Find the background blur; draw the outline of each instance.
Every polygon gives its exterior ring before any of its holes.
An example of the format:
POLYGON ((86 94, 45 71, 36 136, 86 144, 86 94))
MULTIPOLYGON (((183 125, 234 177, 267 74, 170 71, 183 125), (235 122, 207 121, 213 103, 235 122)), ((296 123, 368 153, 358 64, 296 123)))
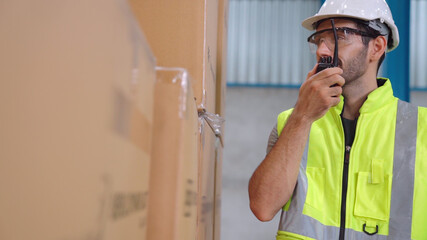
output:
MULTIPOLYGON (((272 221, 264 223, 257 220, 250 210, 247 187, 249 179, 255 169, 265 156, 268 137, 278 114, 294 105, 298 96, 298 88, 305 79, 306 74, 314 65, 314 56, 310 53, 306 38, 310 33, 301 26, 302 20, 315 14, 320 7, 322 1, 316 0, 230 0, 229 5, 227 77, 225 140, 223 168, 223 187, 222 210, 221 239, 225 240, 242 239, 249 240, 274 239, 279 221, 279 213, 272 221)), ((398 48, 405 50, 405 45, 410 48, 403 57, 397 52, 392 52, 386 55, 386 60, 381 68, 379 76, 389 77, 394 74, 390 69, 397 69, 396 71, 405 72, 405 61, 409 63, 407 68, 409 79, 392 79, 395 93, 405 97, 405 90, 410 102, 427 107, 427 78, 426 61, 427 49, 424 43, 427 36, 427 0, 411 0, 407 9, 403 8, 393 9, 394 2, 389 0, 389 4, 399 29, 401 42, 398 48), (409 13, 409 27, 401 27, 398 18, 409 13), (406 84, 408 89, 396 88, 406 84)))

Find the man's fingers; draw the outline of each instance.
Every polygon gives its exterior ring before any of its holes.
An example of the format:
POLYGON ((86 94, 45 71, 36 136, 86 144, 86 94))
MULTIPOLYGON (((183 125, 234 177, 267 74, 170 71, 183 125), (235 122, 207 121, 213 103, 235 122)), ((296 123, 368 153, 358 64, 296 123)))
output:
POLYGON ((318 63, 316 63, 316 64, 312 70, 310 70, 310 71, 307 75, 307 79, 316 74, 317 66, 318 68, 318 63))
POLYGON ((340 75, 336 74, 336 75, 329 76, 329 77, 325 79, 325 84, 329 86, 338 86, 342 87, 344 85, 345 81, 345 79, 340 75))
POLYGON ((343 86, 345 82, 344 78, 342 78, 341 74, 343 73, 342 69, 337 67, 332 68, 328 68, 316 74, 316 70, 318 65, 317 63, 314 68, 308 73, 307 78, 308 80, 313 81, 320 81, 322 86, 323 85, 328 87, 336 85, 343 86))
POLYGON ((338 105, 341 100, 339 97, 335 97, 331 99, 331 107, 338 105))
POLYGON ((342 87, 340 86, 333 86, 335 87, 330 87, 328 91, 328 95, 334 97, 339 97, 342 93, 342 87))
POLYGON ((326 78, 332 75, 336 74, 340 75, 344 72, 343 71, 341 68, 335 67, 333 68, 329 68, 325 69, 322 71, 316 74, 319 78, 326 78))

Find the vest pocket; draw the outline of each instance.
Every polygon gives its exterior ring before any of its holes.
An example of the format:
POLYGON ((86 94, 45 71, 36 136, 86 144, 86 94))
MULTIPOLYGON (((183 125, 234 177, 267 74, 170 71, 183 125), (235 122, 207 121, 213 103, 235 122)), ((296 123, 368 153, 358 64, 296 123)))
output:
POLYGON ((321 213, 325 205, 324 197, 325 181, 325 168, 307 167, 306 171, 307 175, 308 185, 306 201, 305 204, 309 205, 310 209, 313 209, 319 213, 321 213))
POLYGON ((384 175, 384 181, 378 181, 378 179, 373 179, 371 172, 359 172, 357 179, 356 195, 354 211, 354 215, 359 217, 378 220, 388 222, 390 205, 392 175, 384 175))

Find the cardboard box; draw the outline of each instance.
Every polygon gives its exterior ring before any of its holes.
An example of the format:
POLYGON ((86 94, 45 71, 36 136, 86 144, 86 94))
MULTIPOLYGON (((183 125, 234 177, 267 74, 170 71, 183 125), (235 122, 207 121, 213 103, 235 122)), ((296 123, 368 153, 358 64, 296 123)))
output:
POLYGON ((153 112, 153 91, 155 79, 155 61, 131 13, 126 1, 117 0, 57 1, 52 0, 22 1, 5 0, 0 9, 0 108, 2 112, 0 128, 0 239, 26 240, 31 239, 145 239, 146 210, 149 191, 148 179, 151 153, 151 131, 153 112))
POLYGON ((199 180, 198 203, 198 209, 197 240, 212 240, 214 235, 215 205, 215 174, 216 152, 215 145, 217 138, 212 130, 204 118, 200 118, 200 139, 199 162, 199 180))
POLYGON ((218 33, 217 61, 217 65, 216 94, 216 108, 215 113, 219 114, 221 117, 225 117, 225 99, 226 93, 227 71, 227 45, 228 37, 227 39, 228 25, 228 0, 219 0, 218 33))
POLYGON ((214 206, 214 235, 213 239, 216 240, 220 240, 221 234, 221 210, 222 188, 222 175, 223 153, 223 147, 219 138, 217 138, 215 144, 215 181, 214 179, 215 184, 214 191, 215 189, 214 197, 215 195, 214 206))
POLYGON ((204 109, 210 112, 215 112, 216 81, 217 79, 217 64, 218 16, 218 0, 205 0, 201 1, 187 0, 176 1, 160 0, 129 0, 142 28, 154 53, 157 58, 159 66, 170 67, 181 67, 187 69, 193 80, 192 86, 197 105, 199 109, 204 109))
POLYGON ((191 86, 191 81, 187 72, 181 69, 158 68, 155 92, 155 108, 153 138, 153 158, 151 170, 150 185, 152 190, 149 198, 148 229, 148 239, 191 240, 196 239, 197 202, 198 181, 197 177, 198 165, 198 119, 197 110, 191 86))

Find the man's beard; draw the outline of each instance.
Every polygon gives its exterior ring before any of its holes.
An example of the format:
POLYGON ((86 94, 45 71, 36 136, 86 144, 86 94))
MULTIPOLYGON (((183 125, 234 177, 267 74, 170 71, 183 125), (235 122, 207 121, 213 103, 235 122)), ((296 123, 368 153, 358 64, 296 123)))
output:
POLYGON ((368 66, 366 58, 368 50, 368 48, 364 47, 365 48, 361 49, 357 56, 356 56, 348 61, 345 67, 342 66, 342 62, 340 60, 339 62, 339 66, 343 69, 343 73, 342 76, 345 80, 345 85, 356 84, 355 80, 361 77, 366 71, 368 66))

